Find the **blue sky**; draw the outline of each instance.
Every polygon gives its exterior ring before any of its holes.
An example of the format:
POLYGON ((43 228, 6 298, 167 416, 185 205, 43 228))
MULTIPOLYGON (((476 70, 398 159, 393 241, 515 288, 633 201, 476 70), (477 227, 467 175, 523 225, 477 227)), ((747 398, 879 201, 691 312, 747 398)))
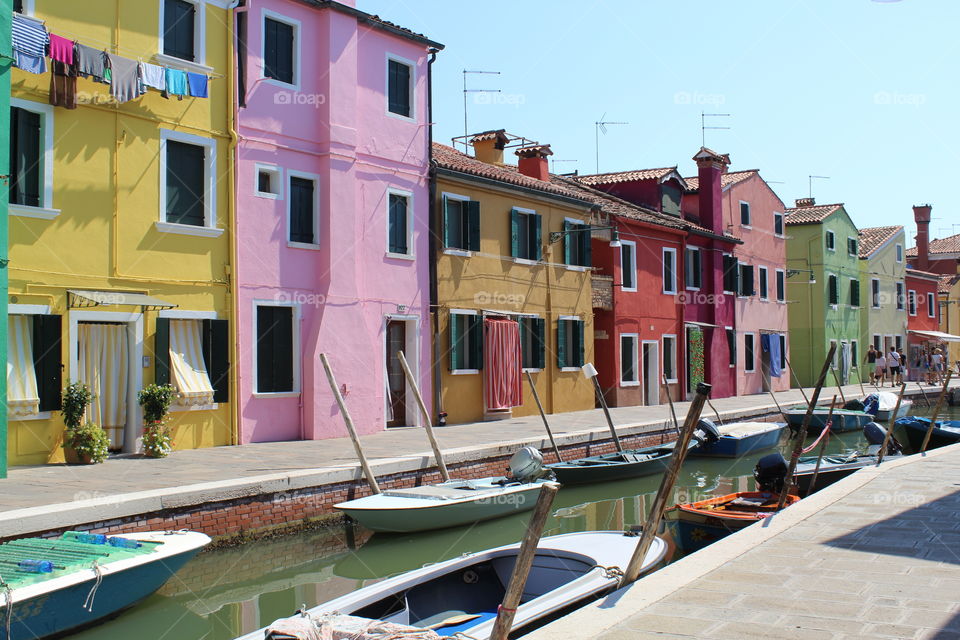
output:
POLYGON ((678 165, 684 176, 695 173, 691 158, 701 145, 700 111, 732 114, 711 122, 731 129, 707 131, 706 146, 731 155, 733 169, 758 168, 788 206, 808 193, 808 175, 830 176, 813 182, 817 203, 844 202, 858 227, 904 224, 910 246, 915 232, 911 205, 928 202, 934 205, 931 232, 936 238, 960 232, 958 180, 949 176, 960 169, 957 131, 960 43, 954 32, 960 21, 960 3, 953 0, 742 0, 734 1, 494 0, 358 0, 358 7, 446 44, 434 66, 434 139, 444 142, 463 134, 463 69, 501 71, 500 75, 469 75, 468 87, 501 89, 501 93, 468 95, 470 132, 498 128, 552 145, 555 155, 557 172, 595 173, 595 122, 600 119, 629 122, 600 135, 600 171, 678 165))

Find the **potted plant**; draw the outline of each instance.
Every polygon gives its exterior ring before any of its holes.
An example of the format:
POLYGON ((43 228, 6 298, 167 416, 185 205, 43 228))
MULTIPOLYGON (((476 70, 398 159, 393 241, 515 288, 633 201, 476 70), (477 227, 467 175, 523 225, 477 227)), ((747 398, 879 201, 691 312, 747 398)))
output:
POLYGON ((71 382, 65 387, 62 397, 62 407, 61 411, 66 427, 63 445, 67 461, 73 463, 101 463, 107 458, 109 446, 109 438, 103 429, 91 422, 82 422, 86 408, 93 399, 93 395, 88 386, 80 382, 71 382))
POLYGON ((152 383, 138 393, 138 400, 144 412, 144 430, 142 442, 144 452, 147 456, 158 458, 167 456, 172 450, 173 443, 169 428, 166 423, 169 408, 176 396, 176 390, 170 385, 159 385, 152 383))

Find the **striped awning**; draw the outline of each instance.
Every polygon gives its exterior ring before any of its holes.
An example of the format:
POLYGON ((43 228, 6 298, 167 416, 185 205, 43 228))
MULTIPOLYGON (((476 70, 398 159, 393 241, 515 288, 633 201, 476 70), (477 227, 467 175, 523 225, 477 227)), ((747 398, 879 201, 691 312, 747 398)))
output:
POLYGON ((145 294, 139 293, 111 291, 76 290, 68 290, 69 306, 73 308, 82 308, 109 305, 118 305, 139 306, 145 309, 169 309, 177 307, 177 305, 145 294))
POLYGON ((39 411, 39 395, 33 357, 33 317, 25 315, 10 315, 8 323, 7 401, 7 412, 9 417, 36 415, 39 411))
POLYGON ((169 324, 170 328, 170 363, 173 383, 179 394, 179 405, 208 405, 213 403, 214 390, 211 384, 202 351, 201 332, 201 323, 196 320, 171 320, 169 324))

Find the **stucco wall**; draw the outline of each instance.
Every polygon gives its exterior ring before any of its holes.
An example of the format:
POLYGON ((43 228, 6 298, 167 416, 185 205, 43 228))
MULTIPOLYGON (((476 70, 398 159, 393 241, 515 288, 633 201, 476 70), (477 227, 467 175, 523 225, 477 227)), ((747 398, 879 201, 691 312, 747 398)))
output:
POLYGON ((861 353, 865 354, 875 335, 879 335, 885 352, 889 351, 887 344, 894 344, 898 335, 905 349, 906 341, 908 298, 905 282, 905 261, 896 262, 896 244, 905 247, 905 233, 901 230, 867 258, 860 260, 861 270, 861 344, 865 346, 861 353), (872 303, 872 279, 880 280, 880 306, 876 309, 872 303), (904 284, 903 309, 897 309, 896 290, 896 282, 904 284))

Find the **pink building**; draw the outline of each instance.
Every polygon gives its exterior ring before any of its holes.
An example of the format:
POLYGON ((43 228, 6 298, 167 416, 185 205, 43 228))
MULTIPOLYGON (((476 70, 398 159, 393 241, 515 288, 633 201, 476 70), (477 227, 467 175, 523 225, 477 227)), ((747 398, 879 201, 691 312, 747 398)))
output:
POLYGON ((420 424, 420 416, 395 355, 403 349, 428 403, 431 397, 429 311, 429 79, 431 56, 443 46, 343 3, 290 0, 248 0, 236 13, 238 40, 237 89, 236 280, 240 443, 338 437, 347 434, 318 357, 326 352, 359 432, 370 433, 392 426, 420 424))
MULTIPOLYGON (((727 171, 725 165, 720 180, 722 207, 722 228, 743 241, 732 252, 737 265, 735 276, 728 279, 736 284, 724 286, 726 290, 735 290, 736 396, 789 389, 791 380, 788 366, 788 313, 786 297, 786 245, 784 221, 784 204, 756 170, 727 171)), ((684 196, 684 207, 696 207, 700 201, 700 177, 686 178, 688 190, 684 196)))

